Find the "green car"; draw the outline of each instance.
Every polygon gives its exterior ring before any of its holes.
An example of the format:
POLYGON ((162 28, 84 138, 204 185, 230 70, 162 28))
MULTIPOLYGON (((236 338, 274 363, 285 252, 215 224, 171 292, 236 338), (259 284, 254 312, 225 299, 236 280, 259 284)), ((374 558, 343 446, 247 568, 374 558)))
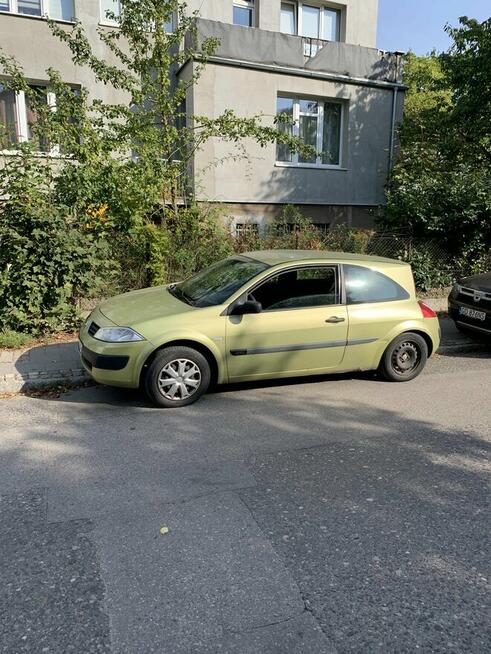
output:
POLYGON ((409 381, 421 372, 429 356, 438 349, 440 337, 438 318, 430 308, 416 300, 414 282, 410 266, 403 262, 384 258, 329 252, 274 250, 245 253, 227 258, 183 282, 126 293, 103 302, 90 315, 80 331, 80 352, 84 367, 96 381, 106 385, 134 388, 142 386, 155 404, 162 407, 176 407, 191 404, 206 392, 211 383, 217 384, 360 370, 378 370, 389 381, 409 381))

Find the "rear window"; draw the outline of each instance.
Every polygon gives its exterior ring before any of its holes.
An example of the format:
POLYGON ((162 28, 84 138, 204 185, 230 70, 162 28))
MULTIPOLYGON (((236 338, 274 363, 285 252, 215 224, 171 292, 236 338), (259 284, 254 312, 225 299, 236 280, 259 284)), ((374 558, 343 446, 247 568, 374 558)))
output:
POLYGON ((344 265, 345 280, 347 304, 354 304, 371 303, 392 301, 408 299, 410 294, 393 280, 381 273, 361 266, 348 265, 344 265))

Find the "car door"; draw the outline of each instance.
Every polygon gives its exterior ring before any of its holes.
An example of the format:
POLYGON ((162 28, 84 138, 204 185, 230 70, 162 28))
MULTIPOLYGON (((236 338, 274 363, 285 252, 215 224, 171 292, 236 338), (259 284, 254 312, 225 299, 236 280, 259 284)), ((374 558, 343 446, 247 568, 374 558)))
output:
POLYGON ((242 315, 226 315, 226 351, 229 379, 232 381, 303 374, 314 374, 330 370, 340 365, 345 351, 348 326, 347 307, 341 302, 342 298, 339 267, 335 265, 306 265, 293 267, 280 271, 248 290, 243 299, 255 300, 263 306, 261 312, 242 315))

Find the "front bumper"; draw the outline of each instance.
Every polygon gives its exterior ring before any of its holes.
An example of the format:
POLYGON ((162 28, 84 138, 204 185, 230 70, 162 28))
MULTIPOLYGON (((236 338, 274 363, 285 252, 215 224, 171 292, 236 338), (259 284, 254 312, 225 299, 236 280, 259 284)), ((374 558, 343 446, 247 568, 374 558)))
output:
POLYGON ((93 338, 88 331, 91 322, 95 322, 100 326, 111 326, 115 325, 96 309, 82 326, 79 337, 79 344, 80 356, 83 367, 92 378, 99 383, 111 386, 134 388, 139 387, 141 371, 146 360, 155 347, 148 341, 117 343, 111 343, 103 342, 93 338))

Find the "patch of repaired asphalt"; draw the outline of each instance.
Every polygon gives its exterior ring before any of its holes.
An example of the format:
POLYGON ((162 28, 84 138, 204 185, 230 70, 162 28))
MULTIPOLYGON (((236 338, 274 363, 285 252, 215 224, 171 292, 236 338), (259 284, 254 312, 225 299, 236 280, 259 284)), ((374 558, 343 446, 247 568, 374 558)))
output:
POLYGON ((104 589, 95 548, 90 538, 91 523, 86 520, 46 523, 46 494, 44 490, 33 490, 28 492, 0 495, 0 618, 0 648, 3 653, 15 654, 32 653, 66 654, 72 652, 88 654, 110 652, 109 621, 104 611, 104 589))

